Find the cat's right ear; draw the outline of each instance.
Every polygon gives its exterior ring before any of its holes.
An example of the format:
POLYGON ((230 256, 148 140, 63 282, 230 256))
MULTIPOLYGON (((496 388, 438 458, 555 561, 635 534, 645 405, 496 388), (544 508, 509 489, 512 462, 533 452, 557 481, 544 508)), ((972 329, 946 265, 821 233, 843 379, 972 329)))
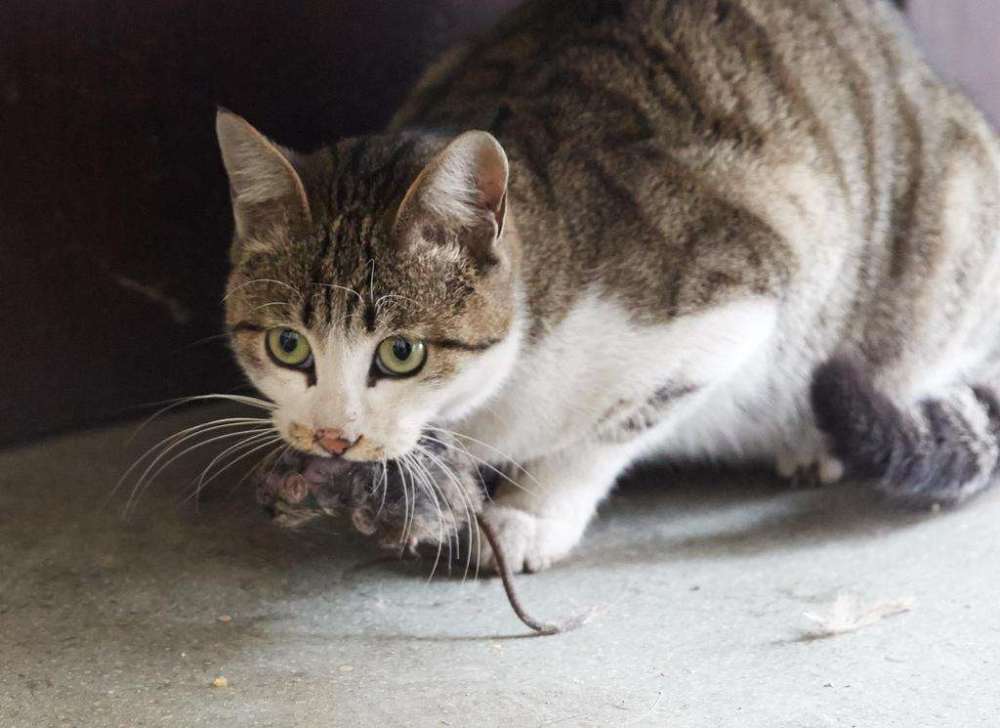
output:
POLYGON ((509 172, 508 158, 499 142, 489 133, 482 131, 468 131, 456 138, 428 164, 411 185, 400 204, 395 223, 396 237, 405 237, 406 231, 421 227, 421 220, 459 232, 458 239, 477 258, 492 259, 494 245, 502 236, 507 208, 507 191, 509 172))
POLYGON ((264 237, 272 230, 308 225, 310 217, 309 202, 301 179, 290 161, 291 154, 266 138, 243 118, 224 109, 219 109, 216 118, 216 130, 223 162, 229 179, 232 203, 237 235, 240 239, 251 237, 264 237))

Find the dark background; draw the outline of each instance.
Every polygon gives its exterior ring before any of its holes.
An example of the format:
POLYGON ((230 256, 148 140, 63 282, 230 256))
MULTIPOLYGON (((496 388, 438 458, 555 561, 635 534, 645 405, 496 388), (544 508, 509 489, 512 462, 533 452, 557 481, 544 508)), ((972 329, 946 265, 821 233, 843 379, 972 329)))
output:
POLYGON ((453 40, 488 25, 517 0, 318 0, 309 2, 75 1, 21 0, 0 5, 0 338, 0 444, 143 411, 141 406, 176 396, 237 389, 244 384, 221 338, 221 304, 231 223, 227 189, 213 134, 214 109, 221 104, 247 117, 265 133, 290 146, 305 150, 341 136, 379 129, 426 64, 453 40))
POLYGON ((427 62, 454 40, 490 23, 516 0, 361 0, 227 2, 70 0, 0 2, 0 346, 0 443, 141 411, 137 406, 181 395, 232 390, 244 383, 220 337, 202 341, 221 332, 221 305, 231 224, 227 187, 214 139, 214 109, 221 104, 251 119, 262 131, 295 148, 308 149, 337 137, 380 129, 427 62))

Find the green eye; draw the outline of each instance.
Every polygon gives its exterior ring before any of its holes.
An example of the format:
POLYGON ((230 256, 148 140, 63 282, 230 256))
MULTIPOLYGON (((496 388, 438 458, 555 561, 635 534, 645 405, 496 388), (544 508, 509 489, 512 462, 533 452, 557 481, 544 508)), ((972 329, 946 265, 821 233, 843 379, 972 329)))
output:
POLYGON ((385 339, 379 344, 376 354, 376 364, 378 368, 384 375, 397 378, 415 375, 421 369, 427 358, 426 348, 424 342, 419 340, 412 340, 402 336, 396 336, 385 339))
POLYGON ((275 328, 269 330, 267 334, 267 345, 269 353, 276 362, 283 366, 297 368, 307 368, 311 364, 312 356, 310 345, 304 336, 295 330, 286 328, 275 328))

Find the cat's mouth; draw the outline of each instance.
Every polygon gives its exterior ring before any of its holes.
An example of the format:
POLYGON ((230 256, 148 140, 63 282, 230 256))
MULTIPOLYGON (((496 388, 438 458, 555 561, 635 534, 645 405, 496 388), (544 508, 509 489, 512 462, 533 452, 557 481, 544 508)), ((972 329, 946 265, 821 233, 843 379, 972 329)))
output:
POLYGON ((414 548, 423 543, 449 546, 457 533, 476 516, 485 495, 483 480, 476 466, 461 453, 437 439, 421 438, 417 448, 400 459, 374 462, 359 462, 340 457, 323 456, 288 450, 258 480, 257 499, 281 526, 295 527, 322 516, 348 517, 355 528, 363 534, 376 536, 383 545, 397 547, 403 545, 414 548))
POLYGON ((421 544, 450 547, 458 534, 475 516, 481 507, 486 492, 483 478, 478 469, 461 451, 449 447, 439 439, 426 436, 411 452, 396 460, 361 462, 288 450, 257 479, 257 499, 281 526, 296 527, 321 516, 348 517, 355 529, 366 535, 375 536, 386 546, 415 548, 421 544))

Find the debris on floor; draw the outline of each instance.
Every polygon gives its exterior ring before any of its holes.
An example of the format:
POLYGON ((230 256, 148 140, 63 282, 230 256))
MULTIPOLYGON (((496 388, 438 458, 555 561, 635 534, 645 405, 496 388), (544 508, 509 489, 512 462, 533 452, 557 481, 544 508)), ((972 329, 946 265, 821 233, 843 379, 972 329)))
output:
POLYGON ((804 637, 812 639, 821 639, 857 631, 891 617, 910 611, 913 606, 913 599, 881 600, 866 605, 859 595, 846 593, 838 595, 832 605, 824 613, 807 612, 803 616, 814 624, 804 632, 804 637))
POLYGON ((224 688, 228 687, 228 680, 223 676, 216 676, 211 683, 211 687, 216 688, 224 688))

